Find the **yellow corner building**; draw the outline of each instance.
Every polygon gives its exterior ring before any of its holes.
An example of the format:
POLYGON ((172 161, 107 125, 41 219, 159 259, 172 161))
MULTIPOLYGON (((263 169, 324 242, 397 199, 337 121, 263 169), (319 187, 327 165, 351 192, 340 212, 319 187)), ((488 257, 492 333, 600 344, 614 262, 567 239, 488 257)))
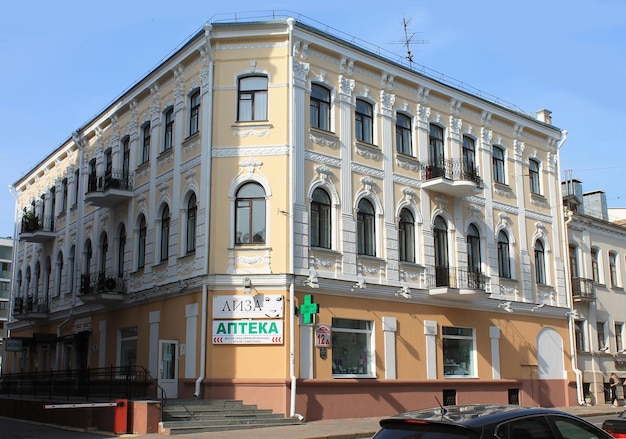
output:
POLYGON ((564 133, 553 125, 547 109, 531 115, 463 89, 462 85, 394 60, 302 21, 287 18, 264 21, 240 21, 209 23, 181 48, 76 132, 15 184, 18 218, 9 342, 4 371, 23 372, 115 367, 144 369, 170 399, 236 398, 287 415, 312 419, 375 416, 442 404, 485 402, 554 406, 578 404, 581 385, 570 334, 571 302, 566 283, 566 249, 558 167, 564 133))

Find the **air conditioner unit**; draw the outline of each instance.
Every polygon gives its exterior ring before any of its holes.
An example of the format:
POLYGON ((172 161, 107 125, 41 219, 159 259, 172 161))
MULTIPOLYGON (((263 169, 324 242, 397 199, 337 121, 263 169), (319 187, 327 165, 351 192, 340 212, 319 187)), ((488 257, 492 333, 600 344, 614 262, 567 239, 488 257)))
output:
POLYGON ((114 277, 110 277, 105 280, 104 287, 105 292, 114 292, 121 293, 125 292, 125 281, 121 278, 114 277))

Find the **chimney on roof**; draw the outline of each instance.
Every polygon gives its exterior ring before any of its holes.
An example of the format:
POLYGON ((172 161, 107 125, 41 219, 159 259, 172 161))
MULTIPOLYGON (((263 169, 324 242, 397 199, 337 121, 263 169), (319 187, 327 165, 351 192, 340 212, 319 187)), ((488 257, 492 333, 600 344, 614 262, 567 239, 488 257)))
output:
POLYGON ((537 119, 545 123, 552 124, 552 118, 551 116, 552 112, 546 109, 542 109, 538 111, 537 112, 537 119))

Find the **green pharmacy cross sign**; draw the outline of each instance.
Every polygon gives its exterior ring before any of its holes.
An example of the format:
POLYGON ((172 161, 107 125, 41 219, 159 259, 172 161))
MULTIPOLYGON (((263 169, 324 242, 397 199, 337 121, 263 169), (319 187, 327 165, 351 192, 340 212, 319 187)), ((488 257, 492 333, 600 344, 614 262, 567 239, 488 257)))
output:
POLYGON ((314 315, 319 312, 319 304, 314 303, 313 299, 313 295, 304 295, 304 303, 300 307, 300 313, 303 317, 303 323, 309 325, 314 323, 314 315))

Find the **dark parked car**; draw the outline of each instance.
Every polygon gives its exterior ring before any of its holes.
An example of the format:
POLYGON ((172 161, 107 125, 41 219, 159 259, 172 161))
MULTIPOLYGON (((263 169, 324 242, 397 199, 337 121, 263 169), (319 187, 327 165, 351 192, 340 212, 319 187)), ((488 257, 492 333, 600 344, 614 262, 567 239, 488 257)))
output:
POLYGON ((613 419, 608 419, 603 422, 602 428, 616 438, 626 438, 626 411, 623 411, 617 418, 613 419))
POLYGON ((576 416, 553 409, 523 407, 515 405, 465 405, 463 406, 449 406, 420 410, 399 414, 379 421, 381 428, 373 439, 476 439, 485 438, 510 439, 609 439, 613 436, 576 416))

